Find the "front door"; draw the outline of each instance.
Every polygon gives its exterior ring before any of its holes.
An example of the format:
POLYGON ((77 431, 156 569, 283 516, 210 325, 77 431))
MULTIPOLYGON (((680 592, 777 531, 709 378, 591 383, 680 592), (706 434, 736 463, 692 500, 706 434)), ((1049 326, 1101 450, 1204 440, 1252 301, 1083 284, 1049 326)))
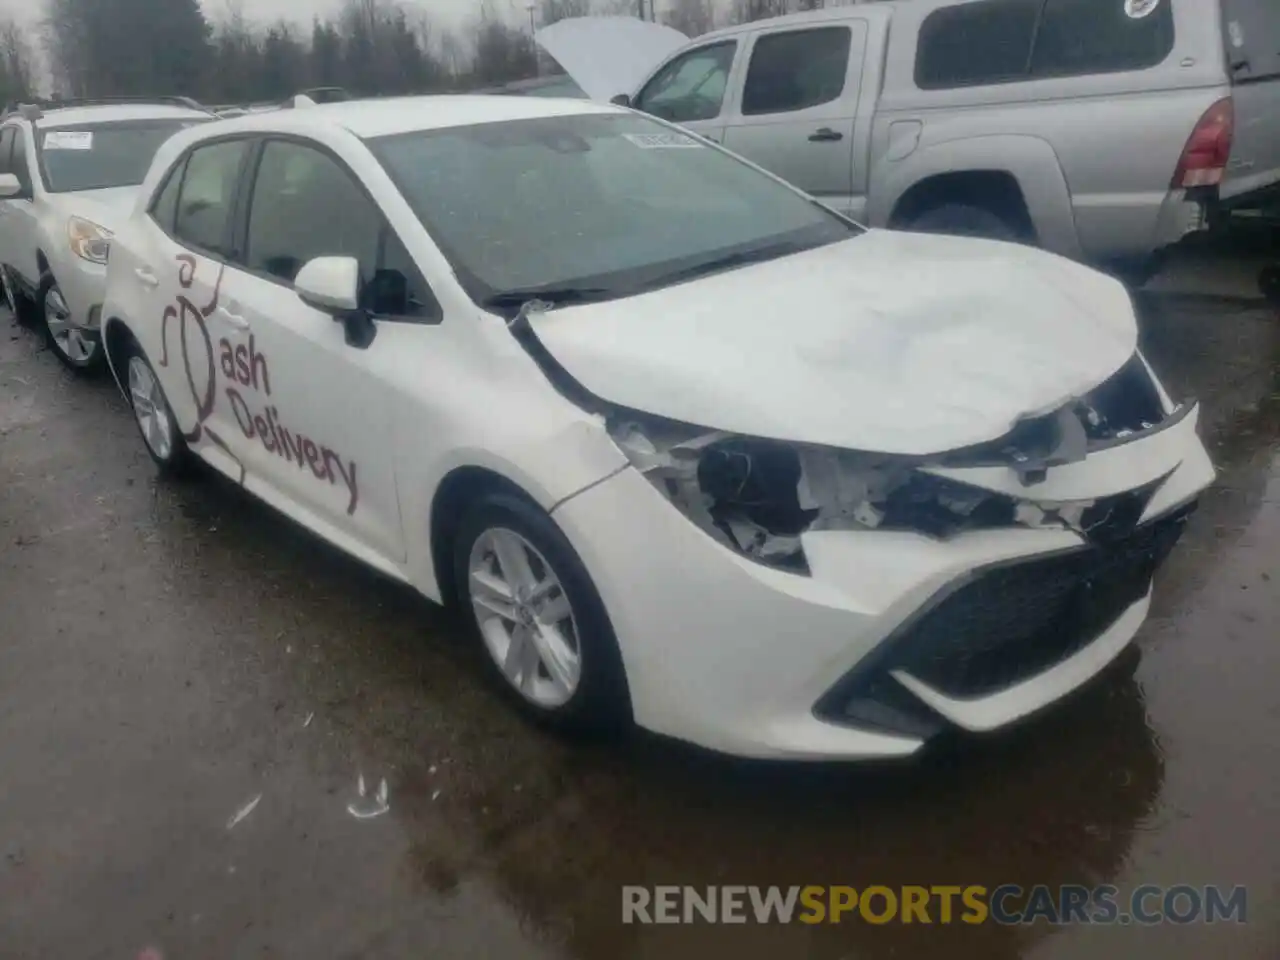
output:
POLYGON ((779 30, 755 35, 738 108, 728 119, 723 144, 843 213, 853 212, 855 126, 868 31, 866 21, 854 20, 803 30, 779 30))
POLYGON ((685 51, 661 67, 644 86, 634 100, 635 107, 657 117, 683 126, 707 138, 718 142, 723 140, 726 113, 730 107, 734 63, 739 45, 734 39, 709 44, 685 51))
POLYGON ((302 302, 292 288, 297 271, 315 256, 352 256, 360 262, 362 279, 372 281, 395 239, 387 230, 380 212, 343 164, 326 151, 294 140, 267 140, 263 147, 252 192, 242 263, 224 278, 224 300, 243 328, 237 341, 219 354, 219 375, 226 379, 231 428, 245 454, 250 478, 264 484, 263 496, 282 498, 281 506, 309 515, 318 525, 394 564, 405 560, 405 548, 394 475, 394 402, 387 372, 395 365, 396 336, 381 334, 365 347, 348 344, 344 324, 302 302))

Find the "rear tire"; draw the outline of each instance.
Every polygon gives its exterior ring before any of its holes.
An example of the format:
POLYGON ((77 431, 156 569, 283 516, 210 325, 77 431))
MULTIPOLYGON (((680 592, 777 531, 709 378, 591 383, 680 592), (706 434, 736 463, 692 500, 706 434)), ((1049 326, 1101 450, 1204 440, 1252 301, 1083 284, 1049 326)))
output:
POLYGON ((105 352, 97 334, 88 335, 73 322, 70 310, 56 280, 52 275, 47 274, 42 278, 38 291, 36 307, 38 315, 42 318, 44 332, 49 348, 63 365, 78 375, 85 377, 96 377, 105 370, 105 352))
POLYGON ((1023 239, 1017 227, 996 213, 983 207, 957 203, 947 203, 925 211, 907 224, 906 229, 917 232, 973 237, 1012 242, 1018 242, 1023 239))
POLYGON ((632 718, 625 674, 616 638, 601 599, 581 559, 550 516, 530 501, 511 492, 491 492, 472 504, 463 516, 452 545, 454 575, 459 607, 470 623, 492 678, 525 715, 541 725, 569 735, 616 736, 628 726, 632 718))
POLYGON ((195 465, 195 458, 185 442, 159 380, 152 367, 136 342, 130 341, 124 351, 121 380, 137 426, 147 450, 162 478, 181 479, 190 475, 195 465))

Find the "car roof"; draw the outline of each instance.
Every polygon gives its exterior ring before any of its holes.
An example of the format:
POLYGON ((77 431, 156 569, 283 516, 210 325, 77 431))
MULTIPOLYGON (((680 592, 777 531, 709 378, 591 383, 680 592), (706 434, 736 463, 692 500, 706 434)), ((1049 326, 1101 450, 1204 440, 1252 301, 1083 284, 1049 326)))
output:
POLYGON ((184 107, 160 104, 111 104, 107 105, 90 105, 47 109, 34 124, 38 129, 50 129, 81 125, 142 120, 185 119, 212 119, 209 113, 184 107))
MULTIPOLYGON (((297 131, 329 125, 343 128, 362 139, 426 130, 547 117, 627 112, 620 108, 578 99, 497 95, 450 94, 369 99, 298 107, 216 121, 215 126, 219 134, 233 131, 297 131)), ((212 136, 214 127, 206 131, 212 136)))
POLYGON ((849 19, 864 19, 886 16, 897 8, 911 10, 917 8, 929 10, 942 6, 952 6, 973 0, 877 0, 873 3, 869 3, 865 2, 826 7, 727 26, 697 36, 689 42, 700 45, 719 38, 726 38, 763 29, 772 30, 781 28, 800 27, 813 23, 827 23, 849 19))

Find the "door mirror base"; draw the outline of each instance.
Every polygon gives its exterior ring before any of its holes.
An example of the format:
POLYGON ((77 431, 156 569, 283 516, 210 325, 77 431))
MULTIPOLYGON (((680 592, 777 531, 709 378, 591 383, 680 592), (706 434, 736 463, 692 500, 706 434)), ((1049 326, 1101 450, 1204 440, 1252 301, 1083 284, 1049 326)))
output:
POLYGON ((302 266, 294 279, 294 289, 300 299, 310 307, 328 314, 343 324, 346 345, 358 349, 367 349, 376 336, 376 327, 371 317, 359 304, 360 270, 358 261, 354 257, 326 256, 312 259, 302 266))
POLYGON ((624 107, 631 107, 632 105, 631 97, 626 92, 615 96, 610 99, 610 103, 624 107))

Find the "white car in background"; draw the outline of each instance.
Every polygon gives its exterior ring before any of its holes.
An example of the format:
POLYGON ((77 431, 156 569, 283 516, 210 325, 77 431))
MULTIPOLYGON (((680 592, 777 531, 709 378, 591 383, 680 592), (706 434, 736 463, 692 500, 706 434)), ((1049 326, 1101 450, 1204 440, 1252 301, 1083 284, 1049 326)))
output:
POLYGON ((1122 284, 1053 254, 999 242, 865 230, 758 168, 667 123, 606 104, 537 98, 456 96, 323 105, 231 120, 178 134, 160 150, 134 212, 113 239, 103 333, 111 367, 160 470, 178 472, 194 455, 343 550, 438 601, 456 601, 471 614, 486 661, 512 698, 538 719, 568 728, 614 728, 627 722, 724 752, 761 757, 866 758, 909 755, 948 725, 981 732, 1014 722, 1082 685, 1121 653, 1147 615, 1151 582, 1214 471, 1196 432, 1198 407, 1171 402, 1139 352, 1133 306, 1122 284))
POLYGON ((0 276, 7 306, 17 313, 31 305, 57 359, 80 374, 100 371, 104 359, 98 341, 99 314, 104 290, 108 244, 117 221, 132 209, 135 194, 159 145, 176 131, 214 117, 191 100, 179 97, 147 100, 67 101, 22 106, 0 124, 0 276))

